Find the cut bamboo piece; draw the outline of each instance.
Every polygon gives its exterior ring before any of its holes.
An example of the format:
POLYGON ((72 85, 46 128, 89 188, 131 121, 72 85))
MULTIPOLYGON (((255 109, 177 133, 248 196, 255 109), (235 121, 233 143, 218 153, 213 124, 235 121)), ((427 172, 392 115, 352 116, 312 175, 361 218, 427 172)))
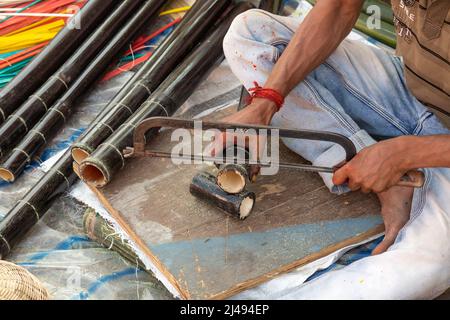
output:
MULTIPOLYGON (((200 44, 170 75, 138 110, 133 116, 129 119, 92 154, 86 159, 81 162, 80 169, 83 180, 100 188, 110 182, 115 172, 125 166, 125 159, 122 152, 125 148, 132 145, 134 128, 142 121, 147 118, 159 116, 172 116, 176 111, 187 99, 192 93, 200 82, 218 62, 223 59, 222 41, 233 19, 239 14, 251 8, 249 3, 243 2, 236 6, 233 10, 211 35, 200 44)), ((149 133, 148 139, 155 136, 158 131, 154 130, 149 133)))
POLYGON ((252 179, 251 174, 251 165, 246 164, 244 163, 250 159, 250 154, 248 150, 239 146, 235 145, 224 150, 222 158, 224 159, 223 164, 215 164, 219 170, 217 177, 217 184, 222 190, 230 194, 238 194, 244 191, 248 181, 252 179), (227 163, 227 159, 233 159, 233 163, 227 163))
POLYGON ((185 57, 200 40, 207 34, 224 10, 230 4, 230 0, 208 0, 206 1, 196 1, 179 25, 172 33, 158 48, 152 56, 102 111, 72 148, 72 156, 76 162, 80 163, 123 124, 140 106, 185 57))
POLYGON ((9 177, 9 182, 13 182, 18 176, 32 160, 32 159, 50 139, 53 135, 57 133, 71 115, 76 104, 77 99, 99 78, 108 67, 113 59, 120 54, 124 48, 139 32, 142 27, 151 19, 157 17, 158 10, 163 6, 165 0, 148 0, 142 7, 115 36, 95 59, 90 64, 73 85, 56 104, 52 106, 41 121, 28 133, 24 139, 6 158, 0 168, 9 173, 0 177, 9 177))
POLYGON ((251 213, 254 206, 256 197, 254 193, 245 191, 238 194, 230 194, 224 191, 216 184, 216 180, 214 176, 208 173, 202 172, 194 177, 190 186, 190 191, 192 195, 204 200, 213 205, 243 220, 247 218, 251 213))
POLYGON ((126 0, 116 9, 112 13, 82 45, 61 67, 58 71, 49 78, 46 83, 12 114, 8 118, 0 127, 0 156, 8 151, 19 141, 24 137, 27 132, 33 128, 33 127, 64 92, 66 92, 73 83, 91 61, 115 35, 125 23, 127 18, 138 8, 138 5, 142 4, 142 0, 126 0))
POLYGON ((245 190, 246 185, 249 178, 247 169, 243 165, 233 164, 226 164, 221 166, 219 172, 217 176, 217 183, 220 188, 224 191, 230 194, 236 194, 240 193, 245 190))
POLYGON ((80 22, 80 27, 67 26, 61 30, 46 48, 5 87, 0 93, 0 124, 11 114, 57 70, 64 62, 89 35, 98 26, 117 4, 117 1, 111 0, 90 0, 73 19, 80 22))

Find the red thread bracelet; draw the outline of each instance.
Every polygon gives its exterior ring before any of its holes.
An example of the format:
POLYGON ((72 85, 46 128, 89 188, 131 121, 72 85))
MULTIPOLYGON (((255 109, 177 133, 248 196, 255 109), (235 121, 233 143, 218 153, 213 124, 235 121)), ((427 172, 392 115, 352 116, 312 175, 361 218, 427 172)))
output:
POLYGON ((258 98, 268 99, 276 104, 278 111, 283 107, 285 99, 284 98, 279 92, 273 89, 268 88, 264 88, 262 87, 255 81, 254 83, 255 87, 249 89, 250 96, 248 100, 249 105, 250 104, 252 103, 253 99, 258 98))

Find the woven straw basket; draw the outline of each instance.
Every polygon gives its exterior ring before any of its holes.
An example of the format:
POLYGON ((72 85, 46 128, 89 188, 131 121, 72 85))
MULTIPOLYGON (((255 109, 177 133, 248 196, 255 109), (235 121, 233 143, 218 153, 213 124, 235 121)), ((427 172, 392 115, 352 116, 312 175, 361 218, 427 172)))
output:
POLYGON ((44 288, 39 280, 25 269, 11 263, 4 261, 0 261, 0 300, 47 300, 49 297, 47 290, 44 288))

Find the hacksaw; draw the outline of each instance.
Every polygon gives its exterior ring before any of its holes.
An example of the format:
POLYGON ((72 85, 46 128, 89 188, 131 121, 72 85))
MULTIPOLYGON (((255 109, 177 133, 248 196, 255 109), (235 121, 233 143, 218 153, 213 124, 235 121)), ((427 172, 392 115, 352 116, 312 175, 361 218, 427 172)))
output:
MULTIPOLYGON (((230 130, 245 132, 249 130, 253 130, 258 134, 262 131, 264 135, 270 136, 275 131, 280 138, 286 138, 316 141, 325 141, 335 143, 341 146, 345 152, 345 162, 336 167, 324 167, 298 163, 250 161, 249 159, 242 159, 218 157, 214 157, 202 155, 175 155, 170 153, 146 149, 146 134, 152 130, 159 130, 160 128, 175 129, 184 129, 193 130, 197 121, 167 117, 154 117, 142 121, 135 129, 134 133, 133 146, 125 149, 123 152, 125 158, 143 157, 165 158, 206 162, 236 163, 238 162, 263 167, 267 167, 277 165, 282 168, 313 172, 332 173, 336 172, 342 165, 350 161, 356 156, 357 152, 356 148, 350 139, 340 134, 324 131, 302 130, 287 129, 268 126, 260 126, 209 121, 202 121, 202 131, 214 129, 223 132, 230 130)), ((396 185, 399 186, 419 188, 424 185, 425 177, 422 171, 413 170, 406 173, 396 185)))

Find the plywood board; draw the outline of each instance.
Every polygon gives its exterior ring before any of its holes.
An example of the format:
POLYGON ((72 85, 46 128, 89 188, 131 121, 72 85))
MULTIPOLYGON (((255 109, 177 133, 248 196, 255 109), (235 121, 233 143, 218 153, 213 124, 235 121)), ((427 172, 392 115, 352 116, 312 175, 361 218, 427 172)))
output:
MULTIPOLYGON (((156 159, 142 158, 131 160, 107 187, 100 190, 92 188, 107 209, 123 228, 176 288, 184 299, 222 299, 259 284, 292 269, 318 259, 346 246, 360 242, 382 231, 378 202, 375 197, 356 193, 341 196, 331 195, 317 174, 283 169, 277 176, 262 177, 249 188, 257 194, 257 204, 251 216, 245 221, 238 220, 190 195, 189 186, 192 177, 201 169, 212 169, 201 166, 174 166, 170 159, 156 159)), ((170 140, 170 132, 165 131, 149 147, 155 150, 167 150, 170 140)), ((283 161, 303 161, 300 157, 283 147, 281 152, 283 161)), ((220 117, 224 114, 216 113, 214 117, 220 117)))

